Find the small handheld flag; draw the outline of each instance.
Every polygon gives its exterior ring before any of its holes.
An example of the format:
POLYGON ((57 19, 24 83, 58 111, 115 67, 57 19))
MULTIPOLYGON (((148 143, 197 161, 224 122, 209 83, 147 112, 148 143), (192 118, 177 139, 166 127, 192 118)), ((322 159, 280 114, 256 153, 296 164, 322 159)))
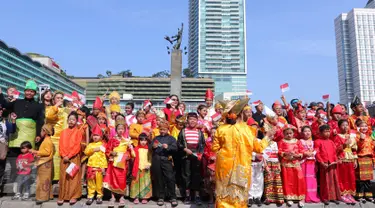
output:
POLYGON ((330 98, 329 94, 324 95, 322 97, 324 102, 328 102, 329 100, 329 96, 330 98))
POLYGON ((280 88, 282 92, 283 93, 287 91, 289 91, 289 84, 287 83, 283 84, 280 86, 280 88))

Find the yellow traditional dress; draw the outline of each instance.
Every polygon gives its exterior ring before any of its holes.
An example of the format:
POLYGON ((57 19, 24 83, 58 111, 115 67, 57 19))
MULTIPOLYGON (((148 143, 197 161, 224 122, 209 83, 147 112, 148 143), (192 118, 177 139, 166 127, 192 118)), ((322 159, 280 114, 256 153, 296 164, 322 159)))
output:
POLYGON ((103 196, 103 177, 104 169, 108 167, 107 159, 106 157, 105 150, 106 152, 104 143, 102 141, 98 142, 93 142, 88 145, 85 150, 85 155, 89 156, 87 167, 88 165, 87 174, 88 196, 88 198, 93 198, 95 195, 95 191, 97 194, 97 198, 102 198, 103 196), (93 152, 97 148, 101 148, 101 150, 97 152, 93 152))
POLYGON ((212 147, 212 151, 216 152, 217 156, 216 165, 216 208, 247 208, 248 192, 251 182, 251 175, 252 152, 261 153, 269 145, 269 140, 266 136, 262 141, 259 142, 245 122, 241 122, 233 125, 225 124, 220 126, 215 133, 212 147))
POLYGON ((36 192, 36 201, 47 201, 53 198, 52 187, 52 172, 53 168, 52 164, 52 160, 54 152, 54 146, 49 136, 46 136, 41 144, 37 153, 37 158, 36 163, 37 169, 36 192))
POLYGON ((169 135, 173 136, 177 141, 178 137, 178 136, 181 130, 179 129, 174 125, 173 126, 171 129, 171 134, 169 135))
POLYGON ((138 139, 139 135, 143 132, 143 125, 141 124, 135 123, 137 124, 134 124, 130 125, 129 130, 129 135, 131 139, 134 146, 136 147, 138 144, 138 139))
POLYGON ((64 108, 59 108, 55 106, 50 106, 46 108, 46 113, 45 115, 46 119, 46 123, 50 123, 50 124, 54 125, 54 134, 51 138, 52 141, 54 145, 55 153, 53 157, 53 163, 54 167, 53 180, 59 180, 60 172, 60 162, 59 145, 60 135, 63 130, 67 128, 67 118, 70 112, 70 109, 64 108))

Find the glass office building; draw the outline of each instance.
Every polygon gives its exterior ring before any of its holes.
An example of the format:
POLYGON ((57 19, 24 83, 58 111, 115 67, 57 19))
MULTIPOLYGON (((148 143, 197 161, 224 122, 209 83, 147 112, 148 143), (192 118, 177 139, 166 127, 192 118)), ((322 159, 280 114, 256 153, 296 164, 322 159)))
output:
POLYGON ((215 87, 216 95, 226 92, 246 92, 247 86, 246 38, 246 23, 245 0, 189 0, 189 56, 188 60, 190 69, 194 71, 195 76, 200 77, 211 77, 215 82, 215 87))
POLYGON ((4 93, 8 86, 15 86, 21 94, 20 93, 20 97, 23 97, 25 84, 28 79, 34 79, 38 85, 44 84, 49 85, 52 91, 60 90, 66 93, 71 93, 72 91, 76 91, 81 94, 84 94, 85 89, 81 86, 72 81, 54 70, 47 67, 38 62, 34 61, 28 56, 20 53, 17 49, 9 47, 4 42, 0 40, 0 87, 4 93))

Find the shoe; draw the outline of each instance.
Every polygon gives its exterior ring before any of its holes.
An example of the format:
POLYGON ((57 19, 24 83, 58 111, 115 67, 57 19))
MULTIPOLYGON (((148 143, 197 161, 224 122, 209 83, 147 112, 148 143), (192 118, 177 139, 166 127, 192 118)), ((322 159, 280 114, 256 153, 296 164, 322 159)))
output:
POLYGON ((111 198, 109 201, 108 207, 112 208, 115 207, 116 198, 115 200, 115 198, 111 198))
POLYGON ((96 200, 96 204, 101 205, 99 204, 103 204, 103 202, 102 198, 97 198, 96 200))
POLYGON ((300 201, 298 204, 298 206, 299 208, 303 208, 305 206, 304 202, 300 201))
POLYGON ((351 205, 355 205, 357 202, 352 195, 348 194, 347 197, 351 202, 351 205))
POLYGON ((21 194, 20 193, 16 193, 12 198, 12 200, 19 200, 21 198, 21 194))
POLYGON ((185 206, 186 205, 190 205, 191 203, 191 197, 189 196, 187 196, 184 201, 185 206))
POLYGON ((341 204, 340 203, 340 202, 336 200, 332 200, 331 202, 336 204, 337 205, 341 204))
POLYGON ((64 204, 64 200, 58 200, 57 203, 58 206, 62 206, 64 204))
POLYGON ((262 203, 260 198, 255 198, 255 200, 254 201, 257 206, 260 207, 262 206, 262 203))
POLYGON ((330 204, 329 201, 323 200, 325 201, 321 201, 325 204, 324 205, 328 206, 330 204))
POLYGON ((366 201, 373 203, 374 203, 374 199, 372 198, 366 198, 366 201))
POLYGON ((76 204, 77 203, 77 199, 71 199, 69 202, 70 206, 72 206, 76 204))
POLYGON ((341 196, 341 201, 345 203, 345 204, 349 204, 348 205, 352 203, 352 201, 348 199, 346 195, 342 195, 344 196, 341 196))
POLYGON ((122 207, 126 205, 126 201, 124 197, 125 196, 122 196, 119 201, 119 207, 122 207))
POLYGON ((86 202, 86 205, 90 206, 93 202, 94 201, 93 198, 88 198, 86 202))
POLYGON ((293 201, 287 201, 287 203, 286 203, 288 207, 291 207, 293 205, 293 201))
POLYGON ((29 193, 24 193, 21 199, 21 200, 25 201, 29 200, 29 193))
POLYGON ((148 202, 148 200, 144 199, 140 202, 143 204, 147 204, 148 202))
POLYGON ((164 204, 164 200, 163 199, 159 199, 157 202, 158 207, 159 206, 163 206, 164 204))
POLYGON ((246 205, 249 207, 253 207, 251 206, 255 203, 254 202, 252 198, 248 200, 248 204, 246 205))
POLYGON ((199 206, 203 205, 202 204, 202 202, 199 196, 196 196, 195 199, 195 204, 199 206))
POLYGON ((171 203, 172 207, 177 207, 178 205, 178 203, 176 199, 171 199, 171 203))
POLYGON ((137 198, 132 202, 135 204, 139 204, 139 199, 137 198))
POLYGON ((361 198, 360 198, 357 200, 361 203, 365 204, 367 201, 365 199, 361 198))

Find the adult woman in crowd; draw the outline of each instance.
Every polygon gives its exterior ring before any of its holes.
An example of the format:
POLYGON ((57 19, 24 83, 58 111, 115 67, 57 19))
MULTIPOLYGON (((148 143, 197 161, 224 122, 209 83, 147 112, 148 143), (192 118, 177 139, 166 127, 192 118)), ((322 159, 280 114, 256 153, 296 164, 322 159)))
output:
POLYGON ((53 94, 51 90, 49 89, 45 90, 41 95, 41 99, 43 105, 44 103, 45 108, 52 106, 52 102, 53 94))
POLYGON ((181 113, 178 108, 179 104, 179 99, 177 95, 170 95, 169 97, 172 102, 170 103, 172 104, 166 104, 166 108, 163 109, 163 111, 168 122, 173 123, 178 115, 181 115, 181 113))
POLYGON ((215 134, 212 146, 212 150, 217 153, 216 168, 216 208, 227 208, 232 207, 243 208, 247 207, 248 192, 251 182, 251 170, 252 152, 261 153, 268 145, 273 135, 273 131, 269 131, 266 136, 262 141, 258 142, 255 136, 248 127, 246 122, 247 118, 243 110, 248 103, 249 99, 245 99, 237 101, 221 102, 225 110, 223 115, 226 119, 226 124, 221 125, 217 130, 215 134))

